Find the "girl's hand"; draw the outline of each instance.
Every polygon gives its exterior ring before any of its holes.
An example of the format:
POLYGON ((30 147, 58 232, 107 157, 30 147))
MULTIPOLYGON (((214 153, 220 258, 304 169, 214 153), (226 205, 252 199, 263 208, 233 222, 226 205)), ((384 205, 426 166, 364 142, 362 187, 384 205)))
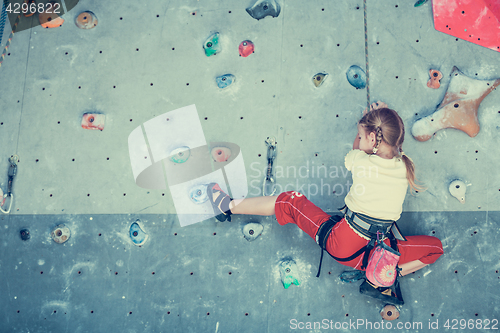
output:
MULTIPOLYGON (((388 105, 386 103, 379 101, 375 103, 372 103, 370 106, 370 112, 374 110, 375 110, 383 108, 388 108, 388 105)), ((363 112, 363 116, 367 114, 368 112, 366 107, 363 112)))

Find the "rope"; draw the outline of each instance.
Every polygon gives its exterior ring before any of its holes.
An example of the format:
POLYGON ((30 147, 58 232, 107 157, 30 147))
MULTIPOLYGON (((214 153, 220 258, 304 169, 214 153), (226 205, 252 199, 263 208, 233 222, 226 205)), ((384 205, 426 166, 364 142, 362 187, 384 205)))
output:
POLYGON ((8 1, 10 0, 4 0, 2 4, 2 9, 0 19, 0 44, 1 44, 3 36, 3 33, 7 16, 6 6, 8 5, 8 1))
POLYGON ((5 56, 10 45, 11 41, 19 23, 20 18, 22 14, 20 13, 17 17, 14 24, 13 29, 9 37, 5 46, 4 51, 1 56, 0 63, 0 68, 5 58, 5 56))
POLYGON ((367 107, 369 111, 370 109, 370 100, 369 79, 369 71, 368 44, 367 23, 367 11, 366 0, 363 0, 364 10, 364 24, 365 44, 365 51, 366 71, 366 80, 367 100, 367 107))

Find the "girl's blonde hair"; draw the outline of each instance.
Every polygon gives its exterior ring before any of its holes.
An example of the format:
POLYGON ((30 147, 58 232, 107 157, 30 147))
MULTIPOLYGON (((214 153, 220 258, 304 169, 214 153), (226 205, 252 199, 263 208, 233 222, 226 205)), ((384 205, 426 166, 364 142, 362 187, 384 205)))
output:
POLYGON ((365 130, 367 134, 374 132, 377 139, 376 147, 378 147, 381 141, 382 141, 389 145, 392 149, 393 154, 403 160, 405 164, 407 172, 406 176, 412 190, 418 192, 426 189, 423 186, 416 184, 415 167, 413 161, 407 155, 403 153, 402 145, 403 145, 405 133, 404 124, 397 112, 388 108, 381 108, 369 112, 360 119, 359 123, 365 130))

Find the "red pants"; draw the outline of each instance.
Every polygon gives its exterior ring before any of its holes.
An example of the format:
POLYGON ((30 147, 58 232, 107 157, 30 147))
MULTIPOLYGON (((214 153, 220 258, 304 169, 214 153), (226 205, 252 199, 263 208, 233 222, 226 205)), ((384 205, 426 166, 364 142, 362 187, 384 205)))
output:
MULTIPOLYGON (((307 198, 298 192, 289 191, 280 194, 276 200, 275 211, 278 223, 282 225, 289 223, 297 224, 298 227, 314 239, 320 225, 329 219, 330 215, 326 213, 307 199, 307 198)), ((397 240, 398 250, 401 254, 399 265, 412 261, 419 260, 425 264, 432 264, 444 253, 441 242, 437 237, 421 235, 422 236, 406 236, 407 241, 403 241, 397 240)), ((326 249, 331 255, 341 258, 347 258, 366 245, 370 242, 363 238, 353 231, 344 218, 338 223, 334 227, 327 241, 326 249)), ((361 270, 363 255, 348 262, 338 262, 344 265, 352 267, 356 269, 361 270)), ((390 242, 386 238, 385 243, 390 246, 390 242)))

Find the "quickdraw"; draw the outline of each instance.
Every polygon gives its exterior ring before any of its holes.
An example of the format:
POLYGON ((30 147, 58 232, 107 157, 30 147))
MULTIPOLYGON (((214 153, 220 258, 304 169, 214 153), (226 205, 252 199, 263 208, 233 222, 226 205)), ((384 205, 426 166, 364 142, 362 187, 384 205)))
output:
POLYGON ((0 207, 0 211, 1 211, 6 214, 10 213, 10 211, 12 207, 13 200, 12 187, 13 180, 17 172, 17 164, 19 161, 19 157, 16 155, 12 155, 9 160, 10 164, 8 172, 8 186, 7 193, 3 195, 3 197, 2 201, 6 199, 8 197, 10 197, 10 201, 8 210, 5 210, 0 207))
POLYGON ((270 196, 274 195, 276 191, 276 187, 275 180, 273 176, 273 164, 277 154, 277 143, 274 137, 268 137, 265 142, 267 146, 267 171, 266 176, 263 182, 263 186, 262 190, 263 196, 270 196))

